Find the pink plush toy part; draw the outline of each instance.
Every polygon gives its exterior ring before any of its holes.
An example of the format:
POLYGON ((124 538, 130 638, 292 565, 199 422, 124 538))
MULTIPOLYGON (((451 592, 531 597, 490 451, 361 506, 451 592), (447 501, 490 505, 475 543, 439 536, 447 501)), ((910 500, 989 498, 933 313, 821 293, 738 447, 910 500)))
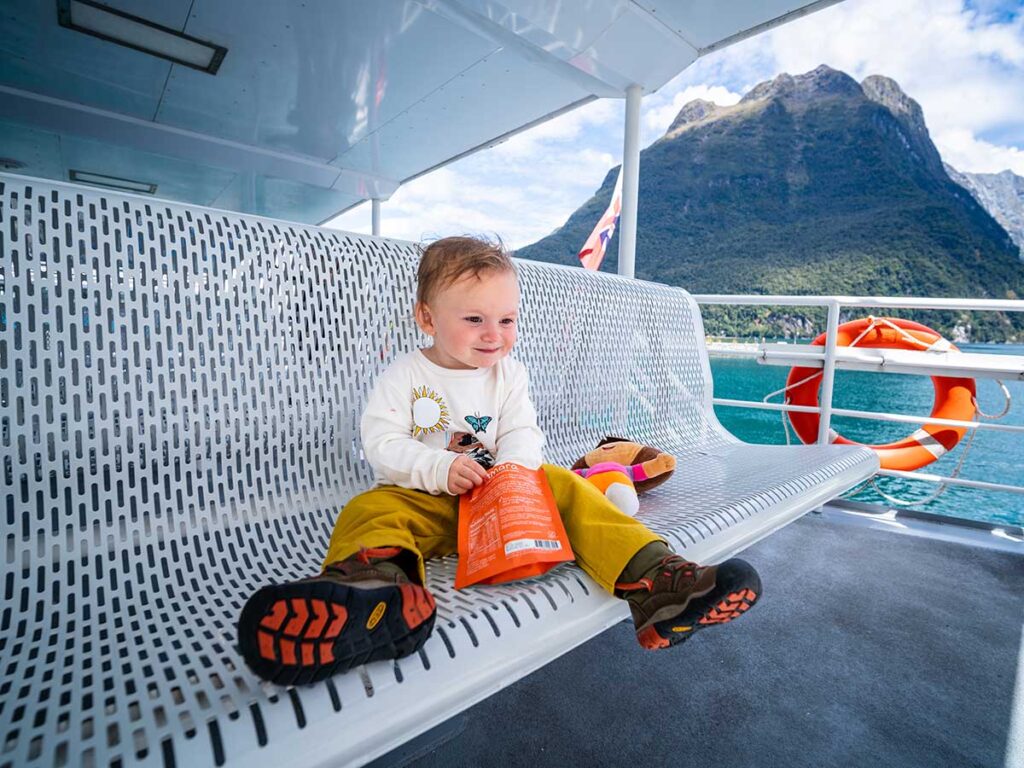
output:
POLYGON ((578 474, 592 482, 620 511, 632 517, 636 515, 639 508, 639 502, 633 479, 633 473, 634 467, 611 462, 602 462, 592 467, 573 470, 578 474))
POLYGON ((609 437, 602 440, 598 447, 577 461, 571 469, 591 481, 621 511, 630 516, 635 516, 639 508, 638 492, 644 492, 666 481, 676 467, 676 458, 653 447, 614 437, 609 437))

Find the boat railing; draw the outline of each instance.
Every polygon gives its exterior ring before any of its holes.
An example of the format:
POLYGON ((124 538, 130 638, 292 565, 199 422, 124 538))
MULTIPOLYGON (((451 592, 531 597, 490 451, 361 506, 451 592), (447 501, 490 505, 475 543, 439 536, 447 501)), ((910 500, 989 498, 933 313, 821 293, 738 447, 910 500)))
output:
MULTIPOLYGON (((959 352, 952 354, 890 349, 860 349, 837 346, 841 309, 896 309, 1024 312, 1024 301, 1011 300, 901 297, 883 297, 728 294, 693 294, 700 307, 715 305, 808 307, 826 308, 827 316, 824 346, 763 343, 731 344, 708 350, 710 354, 751 359, 769 365, 823 368, 819 407, 714 397, 715 405, 776 411, 815 413, 820 415, 817 443, 826 445, 830 440, 832 416, 912 424, 934 424, 1024 434, 1024 425, 1002 424, 979 420, 961 420, 834 407, 833 399, 836 370, 852 370, 934 376, 957 376, 995 379, 1001 381, 1024 381, 1024 356, 959 352)), ((1024 486, 967 479, 926 472, 880 469, 878 475, 915 479, 926 482, 1024 494, 1024 486)))

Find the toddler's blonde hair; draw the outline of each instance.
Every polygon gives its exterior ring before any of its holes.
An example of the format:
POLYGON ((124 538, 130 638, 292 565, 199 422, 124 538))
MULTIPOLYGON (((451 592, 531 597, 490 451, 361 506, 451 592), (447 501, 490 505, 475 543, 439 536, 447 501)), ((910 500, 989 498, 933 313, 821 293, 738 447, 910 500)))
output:
POLYGON ((500 238, 493 241, 471 236, 454 236, 440 239, 421 247, 416 300, 417 304, 427 304, 441 290, 456 282, 468 273, 477 277, 486 272, 517 272, 513 263, 500 238))

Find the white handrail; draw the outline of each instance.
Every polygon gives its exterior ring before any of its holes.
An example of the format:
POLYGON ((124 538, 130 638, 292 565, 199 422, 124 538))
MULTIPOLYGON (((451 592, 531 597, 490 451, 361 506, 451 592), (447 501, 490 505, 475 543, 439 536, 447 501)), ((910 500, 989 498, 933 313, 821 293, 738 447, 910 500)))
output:
POLYGON ((893 297, 862 297, 837 295, 825 296, 738 294, 692 294, 693 298, 700 304, 729 305, 764 305, 815 306, 828 307, 834 302, 844 307, 881 308, 971 310, 1020 312, 1024 311, 1024 300, 966 299, 943 298, 893 297))
POLYGON ((1024 487, 996 483, 943 476, 917 471, 911 472, 896 470, 879 470, 878 474, 886 476, 898 477, 912 480, 916 480, 975 488, 1024 494, 1024 487))
MULTIPOLYGON (((977 378, 981 377, 1002 380, 1024 380, 1024 356, 955 351, 935 352, 909 350, 845 347, 836 347, 835 363, 837 370, 849 370, 917 375, 977 378)), ((756 343, 723 345, 711 341, 708 345, 709 355, 755 360, 760 364, 789 367, 822 368, 826 355, 824 346, 795 344, 756 343)))
MULTIPOLYGON (((951 419, 919 415, 911 415, 837 408, 832 408, 831 415, 871 420, 911 424, 934 424, 972 429, 1000 431, 1014 433, 1024 433, 1024 425, 1007 425, 994 423, 951 419)), ((821 413, 820 407, 729 399, 725 398, 712 398, 715 405, 778 411, 809 413, 821 413)))

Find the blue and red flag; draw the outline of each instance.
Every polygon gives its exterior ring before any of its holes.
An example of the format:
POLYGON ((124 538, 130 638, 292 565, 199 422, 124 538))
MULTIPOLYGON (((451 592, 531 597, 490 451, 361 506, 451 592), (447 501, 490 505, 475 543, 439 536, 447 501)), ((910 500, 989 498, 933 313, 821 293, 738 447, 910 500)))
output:
POLYGON ((621 213, 622 172, 621 166, 616 183, 609 205, 579 253, 578 257, 585 268, 591 270, 597 270, 604 257, 607 244, 613 235, 621 213))

